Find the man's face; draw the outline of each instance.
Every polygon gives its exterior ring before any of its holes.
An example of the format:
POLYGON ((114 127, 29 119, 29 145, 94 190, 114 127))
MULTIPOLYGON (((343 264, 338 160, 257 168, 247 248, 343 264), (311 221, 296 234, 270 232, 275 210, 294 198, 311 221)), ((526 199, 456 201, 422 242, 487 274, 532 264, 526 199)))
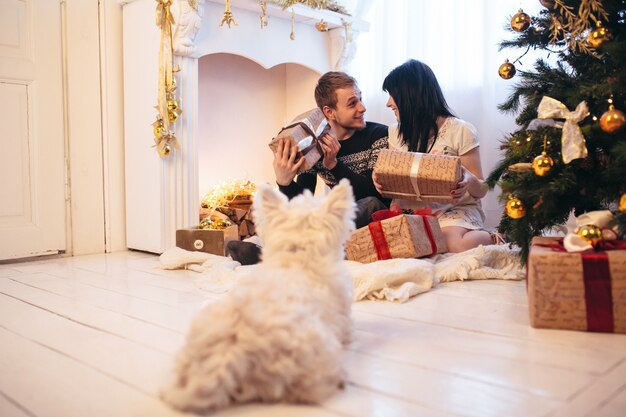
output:
POLYGON ((334 120, 338 125, 347 130, 357 129, 363 129, 365 126, 364 114, 366 109, 361 101, 361 91, 356 87, 349 87, 347 88, 341 88, 336 90, 337 100, 336 108, 331 110, 334 120))

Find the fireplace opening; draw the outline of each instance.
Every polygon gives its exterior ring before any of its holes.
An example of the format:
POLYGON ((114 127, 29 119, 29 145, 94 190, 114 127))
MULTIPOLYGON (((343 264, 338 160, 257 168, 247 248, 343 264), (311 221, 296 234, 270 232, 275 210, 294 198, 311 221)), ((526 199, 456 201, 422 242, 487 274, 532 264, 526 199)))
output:
POLYGON ((257 184, 264 182, 275 184, 272 162, 273 156, 268 144, 282 126, 303 112, 315 107, 314 89, 320 73, 299 64, 285 63, 267 69, 247 58, 237 55, 225 53, 217 53, 204 56, 199 59, 198 74, 198 120, 199 138, 198 142, 199 194, 201 198, 213 187, 229 179, 248 179, 257 184))

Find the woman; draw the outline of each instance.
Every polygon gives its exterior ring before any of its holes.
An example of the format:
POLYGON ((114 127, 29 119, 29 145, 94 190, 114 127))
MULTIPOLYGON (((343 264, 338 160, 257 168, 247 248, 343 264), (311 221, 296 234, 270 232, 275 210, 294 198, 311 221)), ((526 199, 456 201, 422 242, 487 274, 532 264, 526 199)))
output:
MULTIPOLYGON (((487 188, 483 181, 478 141, 475 128, 470 124, 455 117, 449 109, 438 82, 430 67, 418 60, 410 60, 390 72, 383 82, 383 90, 389 93, 387 104, 395 113, 398 124, 389 128, 389 148, 407 151, 460 156, 464 177, 450 193, 453 198, 453 204, 397 200, 393 201, 405 210, 429 206, 437 213, 440 225, 450 252, 461 252, 475 247, 481 244, 486 245, 496 243, 489 232, 484 230, 485 217, 481 207, 480 199, 487 193, 487 188)), ((374 172, 374 181, 379 193, 381 189, 374 172)))

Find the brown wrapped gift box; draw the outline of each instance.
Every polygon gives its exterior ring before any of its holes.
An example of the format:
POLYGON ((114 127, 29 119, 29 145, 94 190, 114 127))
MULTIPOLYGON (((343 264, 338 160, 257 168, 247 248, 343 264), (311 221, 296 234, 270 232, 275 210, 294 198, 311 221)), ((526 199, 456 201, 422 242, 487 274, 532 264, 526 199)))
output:
POLYGON ((274 139, 270 142, 269 146, 274 153, 276 153, 278 142, 281 138, 287 138, 293 143, 297 144, 299 149, 299 157, 305 157, 305 162, 299 169, 298 173, 305 171, 313 167, 322 156, 323 154, 321 147, 318 141, 319 137, 328 129, 328 124, 322 112, 319 108, 315 108, 298 116, 290 123, 282 129, 274 139))
POLYGON ((388 248, 389 258, 414 258, 433 255, 433 248, 424 222, 427 222, 436 246, 436 253, 448 252, 445 240, 436 217, 432 216, 406 215, 399 215, 377 222, 373 222, 368 226, 357 229, 346 243, 346 253, 347 259, 365 263, 370 263, 388 257, 378 255, 382 245, 385 252, 388 248), (383 236, 377 236, 376 230, 379 224, 382 231, 383 236))
POLYGON ((456 188, 457 184, 462 179, 462 174, 460 158, 455 156, 409 152, 395 150, 383 149, 379 154, 374 170, 376 172, 377 180, 383 187, 382 197, 432 202, 440 202, 447 203, 453 201, 449 191, 456 188))
POLYGON ((622 333, 626 333, 626 250, 614 250, 602 252, 569 253, 552 249, 558 244, 557 238, 535 237, 532 242, 527 269, 528 298, 530 322, 533 327, 622 333))
POLYGON ((176 230, 176 246, 183 249, 191 251, 200 251, 217 255, 227 256, 228 252, 226 247, 228 242, 232 240, 239 240, 239 227, 235 225, 219 230, 208 230, 196 228, 180 229, 176 230))

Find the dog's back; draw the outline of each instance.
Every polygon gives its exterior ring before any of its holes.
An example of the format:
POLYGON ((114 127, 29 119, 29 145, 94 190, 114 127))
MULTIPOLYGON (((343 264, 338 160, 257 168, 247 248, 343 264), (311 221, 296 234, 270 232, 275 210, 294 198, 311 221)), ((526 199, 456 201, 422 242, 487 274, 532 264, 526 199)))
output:
POLYGON ((344 381, 341 359, 342 345, 348 341, 351 331, 350 310, 352 285, 343 266, 343 245, 353 227, 354 203, 351 189, 347 181, 337 186, 323 201, 315 200, 309 192, 290 201, 270 188, 261 188, 255 199, 254 208, 255 224, 264 244, 261 264, 249 270, 226 297, 206 307, 193 322, 185 346, 177 357, 175 381, 163 393, 163 398, 173 406, 185 410, 204 411, 222 408, 234 403, 257 401, 319 402, 334 392, 344 381))

